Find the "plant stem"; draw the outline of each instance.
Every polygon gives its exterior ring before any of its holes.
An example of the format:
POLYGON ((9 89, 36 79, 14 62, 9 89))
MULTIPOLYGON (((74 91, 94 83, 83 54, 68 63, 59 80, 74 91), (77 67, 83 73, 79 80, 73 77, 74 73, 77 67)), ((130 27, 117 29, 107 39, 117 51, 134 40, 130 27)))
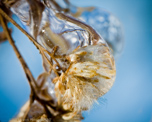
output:
POLYGON ((3 17, 1 15, 0 13, 0 20, 5 33, 8 40, 11 46, 12 46, 15 53, 21 64, 26 75, 26 77, 28 80, 29 84, 31 88, 31 93, 33 89, 34 91, 34 88, 38 88, 35 80, 33 76, 26 63, 19 51, 14 42, 14 41, 11 36, 9 32, 9 30, 5 22, 4 21, 3 17))
POLYGON ((31 36, 21 27, 19 26, 21 25, 19 25, 11 18, 0 8, 0 14, 3 16, 14 25, 23 33, 33 42, 35 46, 39 49, 38 45, 39 47, 39 45, 35 39, 31 36))
POLYGON ((45 58, 48 62, 51 68, 53 69, 57 76, 59 76, 55 69, 53 67, 49 60, 47 58, 43 51, 45 50, 34 38, 30 35, 19 25, 11 18, 0 8, 0 14, 2 14, 2 16, 3 16, 14 25, 23 33, 30 39, 40 52, 45 58))

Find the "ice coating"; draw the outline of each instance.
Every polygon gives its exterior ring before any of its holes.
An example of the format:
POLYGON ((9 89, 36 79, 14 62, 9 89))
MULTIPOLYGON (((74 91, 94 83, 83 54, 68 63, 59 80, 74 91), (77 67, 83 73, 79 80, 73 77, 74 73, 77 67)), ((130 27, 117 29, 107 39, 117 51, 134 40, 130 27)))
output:
POLYGON ((38 91, 40 92, 38 93, 39 97, 45 100, 52 100, 53 99, 54 103, 55 105, 57 101, 56 98, 54 88, 55 87, 53 83, 52 84, 52 79, 53 81, 54 77, 56 77, 54 73, 48 74, 50 73, 44 72, 40 74, 37 79, 37 84, 39 89, 42 89, 38 91))
POLYGON ((123 30, 122 25, 118 18, 111 13, 105 10, 105 9, 94 7, 77 7, 69 3, 68 4, 68 8, 70 11, 70 12, 66 14, 69 14, 75 17, 80 19, 84 22, 91 26, 99 33, 112 49, 113 50, 113 54, 116 60, 119 57, 122 52, 123 46, 124 45, 123 30))
POLYGON ((45 17, 49 17, 49 21, 43 22, 45 25, 44 24, 40 27, 42 27, 41 31, 42 30, 38 36, 38 39, 39 43, 43 43, 41 44, 46 46, 48 50, 56 45, 60 47, 65 49, 61 51, 62 54, 71 52, 76 48, 79 46, 87 46, 89 43, 88 34, 85 30, 74 24, 60 19, 55 16, 56 13, 54 12, 50 9, 45 9, 43 13, 42 20, 46 20, 45 17), (57 41, 56 39, 52 39, 53 35, 53 33, 54 33, 58 34, 61 38, 57 41))
MULTIPOLYGON (((45 6, 40 2, 36 2, 33 0, 18 0, 11 8, 12 12, 16 14, 19 17, 23 24, 25 29, 36 39, 38 43, 39 43, 49 51, 51 52, 54 46, 59 46, 60 51, 59 52, 63 54, 72 52, 73 50, 79 46, 85 46, 89 45, 90 39, 90 35, 87 30, 86 30, 75 23, 64 20, 57 17, 56 16, 57 11, 54 10, 45 6), (34 4, 35 6, 33 7, 32 5, 34 4)), ((101 37, 100 40, 102 40, 102 43, 104 43, 104 41, 101 37)))
MULTIPOLYGON (((67 0, 65 0, 65 3, 63 3, 59 1, 57 1, 59 5, 60 5, 64 8, 65 8, 65 4, 69 11, 65 13, 74 17, 80 19, 84 22, 91 26, 101 35, 111 48, 112 48, 115 59, 117 59, 120 55, 122 52, 123 47, 124 43, 123 30, 122 25, 118 18, 111 13, 104 9, 96 7, 77 7, 73 5, 67 0)), ((63 10, 64 12, 64 9, 63 10)))
POLYGON ((112 14, 111 13, 106 11, 107 10, 96 8, 95 8, 91 11, 86 11, 82 12, 81 16, 79 17, 83 19, 81 20, 84 21, 88 24, 92 26, 104 39, 113 50, 114 52, 114 56, 117 57, 121 54, 123 47, 124 42, 123 37, 123 31, 122 26, 120 22, 117 17, 116 17, 112 14))

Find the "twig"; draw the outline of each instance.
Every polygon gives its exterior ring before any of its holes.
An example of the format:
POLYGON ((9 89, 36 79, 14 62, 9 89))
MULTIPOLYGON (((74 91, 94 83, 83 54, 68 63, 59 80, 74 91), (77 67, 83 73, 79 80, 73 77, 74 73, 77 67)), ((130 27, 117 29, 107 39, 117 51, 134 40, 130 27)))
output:
MULTIPOLYGON (((44 53, 45 52, 42 52, 47 50, 44 50, 40 48, 40 51, 41 53, 49 64, 50 66, 54 71, 57 76, 59 76, 59 75, 56 70, 55 67, 54 69, 51 63, 44 53)), ((49 51, 47 51, 47 52, 48 52, 49 51)))
POLYGON ((11 18, 0 8, 0 14, 1 14, 14 25, 23 33, 30 39, 40 52, 45 58, 48 62, 49 63, 51 68, 53 69, 57 76, 59 76, 55 69, 54 69, 52 65, 46 56, 43 51, 45 50, 34 38, 30 35, 21 27, 11 18))
POLYGON ((44 50, 45 53, 46 51, 49 55, 56 63, 59 68, 62 69, 60 65, 54 56, 56 51, 57 51, 58 46, 55 46, 52 51, 52 53, 51 53, 46 50, 44 50))
MULTIPOLYGON (((11 36, 8 28, 5 22, 4 21, 3 17, 2 17, 0 13, 0 19, 3 29, 10 44, 12 46, 15 53, 21 64, 26 75, 26 77, 28 80, 31 90, 31 94, 32 96, 34 91, 35 93, 35 89, 36 91, 38 87, 34 78, 26 63, 23 58, 15 44, 14 41, 11 36)), ((30 104, 32 104, 33 100, 31 98, 30 100, 30 104)))
POLYGON ((38 42, 31 36, 21 27, 11 18, 0 8, 0 14, 3 16, 14 25, 23 33, 33 42, 35 46, 39 49, 39 45, 40 46, 38 42))
POLYGON ((24 70, 29 83, 31 88, 33 88, 34 85, 37 89, 37 85, 33 76, 27 65, 19 51, 14 43, 14 42, 10 34, 7 26, 5 22, 4 21, 3 17, 0 15, 0 20, 5 33, 7 38, 9 42, 13 48, 13 50, 14 50, 16 55, 20 62, 24 70))
MULTIPOLYGON (((39 92, 38 89, 37 83, 36 82, 32 74, 23 58, 16 46, 13 39, 12 38, 8 30, 8 28, 5 22, 4 21, 3 17, 2 17, 0 13, 0 20, 5 33, 8 40, 11 46, 12 46, 15 53, 21 64, 23 68, 29 83, 31 90, 30 100, 30 104, 31 106, 34 101, 35 100, 36 100, 41 103, 46 110, 46 112, 50 112, 49 111, 46 106, 47 105, 51 107, 53 109, 57 108, 55 107, 51 104, 52 102, 53 101, 48 101, 41 99, 37 93, 39 92)), ((28 113, 29 108, 26 112, 26 116, 25 114, 23 119, 25 119, 28 113)))

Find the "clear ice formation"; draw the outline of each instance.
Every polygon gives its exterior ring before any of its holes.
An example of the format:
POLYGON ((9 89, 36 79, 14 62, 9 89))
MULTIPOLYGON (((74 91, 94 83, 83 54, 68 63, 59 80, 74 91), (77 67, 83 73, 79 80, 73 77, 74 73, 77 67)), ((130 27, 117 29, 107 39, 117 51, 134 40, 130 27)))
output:
POLYGON ((82 21, 86 22, 86 23, 94 28, 104 39, 112 49, 115 52, 113 52, 115 57, 117 57, 121 54, 123 47, 124 40, 123 39, 123 31, 122 26, 119 20, 114 15, 109 12, 105 11, 107 10, 96 8, 95 8, 91 11, 86 11, 82 12, 81 16, 79 17, 83 20, 82 21))
MULTIPOLYGON (((60 52, 60 53, 64 54, 65 53, 69 53, 73 51, 76 47, 81 46, 85 46, 89 45, 89 33, 85 30, 83 29, 79 26, 73 23, 69 22, 65 20, 62 20, 56 17, 56 13, 58 13, 54 10, 43 6, 42 3, 34 3, 34 1, 32 0, 27 2, 26 0, 20 0, 14 4, 11 8, 11 9, 19 18, 22 22, 24 27, 37 41, 39 43, 49 51, 51 52, 52 48, 55 46, 59 46, 60 52), (55 38, 59 36, 61 38, 57 39, 53 39, 55 38), (55 37, 54 36, 53 37, 54 33, 58 35, 55 37), (35 4, 35 7, 33 8, 32 4, 35 4), (31 8, 29 7, 32 6, 31 8)), ((104 42, 104 41, 101 37, 100 40, 103 44, 104 42)))

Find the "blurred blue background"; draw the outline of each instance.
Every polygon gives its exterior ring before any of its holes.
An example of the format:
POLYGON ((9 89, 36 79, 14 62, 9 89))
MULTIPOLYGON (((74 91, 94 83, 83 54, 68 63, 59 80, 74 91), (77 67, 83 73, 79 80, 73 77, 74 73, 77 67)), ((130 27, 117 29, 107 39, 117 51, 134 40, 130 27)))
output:
MULTIPOLYGON (((125 43, 123 53, 119 59, 116 63, 117 67, 117 77, 114 85, 110 91, 99 101, 100 105, 94 105, 92 109, 88 112, 83 113, 85 118, 82 122, 152 122, 152 0, 72 0, 71 2, 78 6, 96 6, 104 8, 112 13, 119 18, 123 25, 125 38, 125 43)), ((22 105, 28 100, 30 91, 27 81, 21 66, 8 42, 3 42, 5 43, 0 44, 0 121, 6 122, 16 115, 22 105)), ((44 70, 41 66, 42 61, 38 51, 28 39, 17 29, 13 25, 9 24, 9 27, 13 27, 13 37, 18 47, 35 77, 35 78, 44 70)))

